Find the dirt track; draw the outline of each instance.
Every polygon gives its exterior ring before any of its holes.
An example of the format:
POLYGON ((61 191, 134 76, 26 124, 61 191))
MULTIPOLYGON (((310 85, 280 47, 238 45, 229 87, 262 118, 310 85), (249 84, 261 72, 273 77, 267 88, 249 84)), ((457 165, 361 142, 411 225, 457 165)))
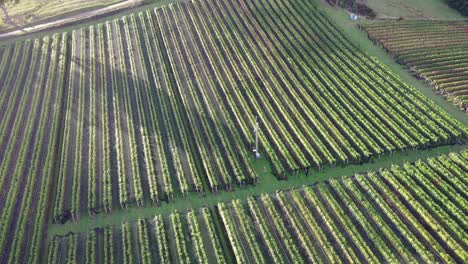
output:
POLYGON ((68 17, 59 19, 41 24, 36 25, 23 28, 11 31, 6 33, 0 34, 0 40, 3 40, 28 34, 44 30, 63 26, 78 22, 95 17, 112 12, 135 6, 141 3, 141 0, 129 0, 119 3, 113 5, 98 9, 89 11, 68 17))

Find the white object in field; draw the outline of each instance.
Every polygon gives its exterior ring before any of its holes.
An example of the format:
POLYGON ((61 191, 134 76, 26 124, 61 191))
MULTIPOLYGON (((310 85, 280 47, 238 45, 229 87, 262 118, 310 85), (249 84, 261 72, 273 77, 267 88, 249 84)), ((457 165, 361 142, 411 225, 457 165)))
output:
POLYGON ((258 117, 256 117, 255 125, 254 129, 255 137, 255 149, 254 147, 253 151, 255 154, 255 158, 260 160, 261 156, 258 150, 258 143, 259 137, 258 139, 259 128, 258 117))
POLYGON ((359 16, 355 14, 351 13, 350 15, 350 19, 353 20, 358 20, 359 16))

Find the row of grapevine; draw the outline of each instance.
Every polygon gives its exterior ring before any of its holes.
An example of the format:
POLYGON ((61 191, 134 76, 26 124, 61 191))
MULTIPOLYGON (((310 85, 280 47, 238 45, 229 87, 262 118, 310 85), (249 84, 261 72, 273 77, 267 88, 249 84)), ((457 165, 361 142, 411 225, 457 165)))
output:
POLYGON ((149 11, 73 31, 71 40, 70 69, 65 110, 64 135, 58 186, 54 209, 54 222, 63 222, 70 218, 78 220, 81 212, 86 211, 91 215, 101 211, 110 212, 115 204, 125 208, 131 201, 142 207, 146 199, 158 204, 159 200, 171 200, 175 195, 184 194, 190 191, 207 191, 206 186, 215 192, 219 187, 230 188, 232 184, 255 183, 256 175, 250 165, 247 148, 235 132, 231 132, 222 122, 228 116, 218 116, 210 94, 199 86, 188 95, 184 84, 177 83, 178 76, 167 62, 168 51, 163 49, 170 33, 162 33, 169 27, 163 27, 165 19, 159 13, 149 11), (194 100, 189 105, 185 105, 186 100, 194 100), (196 140, 196 144, 191 142, 192 137, 196 140))
POLYGON ((118 227, 108 227, 94 230, 85 235, 79 234, 68 235, 64 237, 54 237, 49 244, 49 250, 47 256, 47 263, 54 263, 71 262, 86 263, 120 263, 191 263, 195 262, 202 263, 227 263, 225 254, 220 242, 219 231, 215 222, 216 212, 207 208, 194 211, 190 211, 185 214, 174 212, 167 217, 157 216, 153 219, 139 219, 135 222, 126 222, 118 227), (77 251, 83 254, 77 255, 77 251))
POLYGON ((2 69, 1 76, 6 77, 1 80, 0 88, 1 113, 0 162, 0 230, 2 234, 0 238, 0 258, 2 262, 13 263, 38 262, 45 237, 45 227, 48 220, 48 208, 51 198, 50 194, 53 188, 57 154, 56 146, 60 131, 61 110, 64 84, 66 72, 68 35, 64 33, 30 41, 19 42, 3 48, 2 63, 5 63, 5 59, 10 60, 11 65, 2 69))
POLYGON ((418 77, 425 80, 432 87, 466 112, 468 111, 468 51, 467 47, 468 41, 468 21, 437 21, 417 20, 415 21, 383 21, 366 23, 360 26, 363 30, 367 31, 369 38, 385 48, 387 52, 393 55, 399 63, 407 66, 418 77))
MULTIPOLYGON (((319 168, 325 165, 344 164, 351 162, 362 162, 386 152, 444 144, 466 138, 466 129, 421 96, 415 89, 405 85, 376 60, 362 52, 351 43, 308 1, 260 1, 248 2, 232 0, 228 2, 194 1, 156 10, 157 22, 161 25, 164 46, 186 109, 195 108, 203 125, 203 117, 208 116, 213 120, 219 119, 212 113, 218 113, 236 127, 237 137, 248 143, 251 137, 245 118, 252 119, 256 116, 260 117, 262 147, 271 161, 275 173, 279 174, 300 169, 319 168), (208 101, 205 109, 193 90, 220 100, 221 104, 212 104, 208 101), (377 92, 374 87, 384 88, 377 92), (215 85, 220 88, 211 89, 215 85)), ((209 133, 207 148, 213 141, 224 145, 223 139, 209 133)), ((189 122, 195 124, 196 118, 189 118, 189 122)), ((209 166, 220 164, 216 159, 209 166)))
POLYGON ((228 262, 243 263, 335 263, 432 262, 455 263, 466 262, 468 255, 465 249, 468 245, 467 221, 465 216, 467 192, 461 188, 467 181, 468 151, 418 161, 341 179, 334 179, 311 186, 248 198, 244 201, 222 202, 213 208, 189 209, 186 213, 174 212, 167 216, 158 215, 152 220, 139 219, 135 222, 124 223, 121 227, 110 227, 94 230, 77 242, 77 234, 52 238, 49 244, 48 263, 66 263, 85 242, 88 247, 87 252, 92 252, 92 257, 86 256, 92 262, 102 262, 106 255, 99 251, 105 242, 100 238, 112 229, 114 245, 120 244, 122 250, 112 249, 114 259, 123 259, 125 263, 149 262, 206 263, 224 263, 228 262))

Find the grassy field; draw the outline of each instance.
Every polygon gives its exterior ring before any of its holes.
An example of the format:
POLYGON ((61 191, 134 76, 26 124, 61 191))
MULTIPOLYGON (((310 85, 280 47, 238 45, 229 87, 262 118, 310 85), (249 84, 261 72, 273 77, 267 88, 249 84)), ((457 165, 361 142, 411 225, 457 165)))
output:
POLYGON ((49 21, 55 19, 60 18, 111 5, 116 3, 123 2, 123 0, 38 0, 40 1, 32 0, 22 0, 15 3, 7 1, 6 2, 0 13, 0 33, 11 29, 25 26, 31 24, 36 24, 45 21, 49 21))
MULTIPOLYGON (((173 3, 182 2, 187 0, 144 0, 142 5, 133 8, 120 11, 116 11, 115 13, 102 17, 89 20, 80 21, 76 23, 53 29, 49 30, 45 30, 27 34, 13 38, 8 38, 0 40, 0 45, 7 45, 18 41, 25 40, 33 38, 39 38, 50 35, 52 33, 56 33, 71 32, 72 30, 79 29, 83 27, 88 27, 99 23, 103 23, 110 20, 119 18, 125 15, 146 10, 163 6, 173 3)), ((61 16, 49 17, 50 18, 45 20, 47 21, 63 17, 63 13, 61 16)), ((75 10, 73 14, 78 14, 86 9, 80 10, 75 10)), ((7 29, 3 30, 0 29, 0 33, 11 30, 12 28, 7 29)), ((3 23, 2 17, 2 13, 0 11, 0 23, 3 23)), ((35 23, 37 24, 41 22, 35 23)))
POLYGON ((443 19, 460 19, 467 18, 448 6, 447 5, 444 0, 366 0, 367 5, 377 13, 377 18, 385 18, 390 17, 397 18, 401 17, 406 18, 420 18, 443 19))

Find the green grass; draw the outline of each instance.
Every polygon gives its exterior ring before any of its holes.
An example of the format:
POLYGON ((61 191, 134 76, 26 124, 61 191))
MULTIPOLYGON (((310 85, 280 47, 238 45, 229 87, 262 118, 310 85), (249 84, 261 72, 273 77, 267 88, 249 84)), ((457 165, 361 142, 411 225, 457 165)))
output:
POLYGON ((266 193, 273 193, 278 190, 287 190, 324 181, 333 178, 339 178, 345 176, 350 176, 356 173, 372 171, 381 168, 387 168, 393 165, 400 165, 406 162, 413 162, 417 160, 467 149, 467 145, 455 145, 453 146, 446 146, 425 150, 420 150, 401 152, 390 155, 386 155, 372 162, 359 165, 349 165, 344 167, 326 168, 322 172, 311 171, 308 176, 302 173, 295 176, 290 176, 288 180, 279 180, 271 174, 269 163, 264 159, 253 161, 255 169, 260 177, 259 182, 254 186, 249 186, 237 187, 232 191, 221 191, 217 194, 209 193, 201 194, 195 193, 191 193, 185 197, 176 197, 174 202, 167 203, 163 202, 158 206, 153 206, 147 202, 144 207, 130 207, 127 209, 115 209, 110 215, 102 214, 91 217, 83 213, 78 222, 68 222, 62 225, 50 224, 48 231, 49 239, 55 235, 64 235, 70 232, 86 232, 91 229, 98 227, 103 227, 109 225, 119 225, 126 221, 132 221, 140 218, 150 218, 157 214, 167 214, 175 210, 184 211, 190 208, 199 208, 205 206, 213 206, 221 202, 226 202, 236 199, 245 199, 250 196, 254 196, 266 193))
POLYGON ((379 17, 392 17, 415 18, 449 19, 467 19, 458 12, 447 5, 444 0, 367 0, 367 5, 375 11, 379 17))

